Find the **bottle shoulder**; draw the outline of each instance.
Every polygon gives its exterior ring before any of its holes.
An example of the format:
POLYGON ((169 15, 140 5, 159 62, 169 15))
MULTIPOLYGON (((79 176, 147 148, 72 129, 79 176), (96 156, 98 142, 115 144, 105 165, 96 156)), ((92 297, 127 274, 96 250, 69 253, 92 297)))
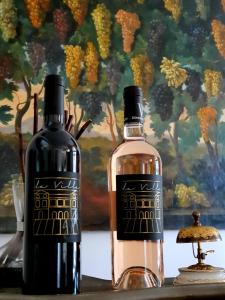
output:
POLYGON ((159 153, 156 148, 147 142, 143 139, 144 140, 136 140, 126 141, 120 144, 114 151, 109 159, 107 171, 108 171, 108 183, 109 191, 116 191, 116 175, 139 174, 143 174, 162 175, 162 161, 159 153))
POLYGON ((137 154, 145 154, 150 156, 154 156, 160 158, 160 155, 156 148, 145 140, 146 139, 139 139, 141 140, 136 140, 124 141, 115 148, 112 154, 112 159, 115 159, 119 157, 128 155, 137 154))
POLYGON ((68 149, 73 148, 77 150, 78 151, 80 151, 79 146, 77 142, 73 136, 65 130, 64 129, 52 128, 44 128, 46 129, 42 129, 37 133, 33 136, 29 144, 28 145, 27 150, 35 148, 41 149, 52 148, 56 148, 54 147, 68 149))

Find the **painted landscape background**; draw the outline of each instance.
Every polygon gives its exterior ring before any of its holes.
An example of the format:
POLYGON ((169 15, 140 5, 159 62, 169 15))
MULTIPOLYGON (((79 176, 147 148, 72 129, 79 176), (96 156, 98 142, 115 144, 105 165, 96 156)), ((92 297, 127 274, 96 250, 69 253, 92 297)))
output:
POLYGON ((108 229, 108 204, 106 167, 109 155, 116 144, 122 140, 123 113, 122 94, 124 86, 135 84, 142 87, 145 99, 145 127, 147 138, 160 152, 163 162, 165 229, 175 229, 190 223, 192 209, 198 209, 203 213, 202 223, 213 224, 220 228, 225 228, 225 114, 225 1, 221 0, 117 0, 111 1, 73 0, 27 0, 23 1, 0 0, 0 198, 0 231, 13 231, 15 227, 15 216, 12 199, 12 179, 18 177, 21 172, 19 160, 22 140, 24 154, 26 146, 32 136, 34 93, 38 94, 39 127, 41 126, 43 87, 43 81, 46 74, 53 73, 61 74, 65 78, 66 88, 66 108, 70 114, 74 115, 74 136, 87 119, 92 119, 92 124, 79 141, 82 152, 82 209, 84 229, 108 229))

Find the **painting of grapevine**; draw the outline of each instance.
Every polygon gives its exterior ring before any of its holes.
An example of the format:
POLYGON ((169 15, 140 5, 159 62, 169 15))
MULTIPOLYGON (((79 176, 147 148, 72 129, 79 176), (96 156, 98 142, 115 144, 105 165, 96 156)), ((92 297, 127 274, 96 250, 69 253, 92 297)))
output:
POLYGON ((225 225, 225 123, 225 0, 219 0, 97 0, 0 0, 0 201, 0 231, 12 230, 15 219, 12 197, 12 181, 21 176, 22 162, 26 147, 33 134, 34 108, 38 111, 38 124, 41 129, 43 100, 43 81, 46 74, 57 73, 64 77, 66 86, 65 107, 69 115, 73 115, 73 125, 72 134, 75 136, 84 123, 91 118, 92 122, 79 140, 82 154, 82 221, 84 229, 108 229, 107 161, 113 148, 123 139, 123 87, 130 85, 139 85, 144 91, 145 129, 147 138, 160 152, 163 164, 164 213, 166 229, 175 229, 190 223, 190 216, 193 209, 202 211, 203 222, 212 223, 222 229, 225 225))

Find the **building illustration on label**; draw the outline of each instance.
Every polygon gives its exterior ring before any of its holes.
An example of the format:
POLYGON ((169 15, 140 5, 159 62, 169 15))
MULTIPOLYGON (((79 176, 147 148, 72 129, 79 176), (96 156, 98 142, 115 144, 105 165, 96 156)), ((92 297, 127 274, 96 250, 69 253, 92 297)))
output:
POLYGON ((38 184, 36 183, 34 191, 33 223, 33 233, 35 236, 46 235, 77 235, 79 232, 78 216, 79 210, 79 198, 78 189, 67 188, 70 186, 65 185, 65 180, 60 180, 64 185, 59 188, 52 188, 54 182, 54 187, 58 186, 56 185, 56 181, 48 180, 48 184, 46 186, 46 181, 42 180, 45 184, 39 186, 40 179, 38 179, 38 184))
POLYGON ((162 218, 161 195, 161 188, 159 183, 150 181, 152 182, 148 183, 146 179, 143 183, 137 182, 130 182, 126 180, 122 183, 120 192, 121 198, 121 215, 123 226, 123 232, 127 234, 156 234, 162 232, 162 218))

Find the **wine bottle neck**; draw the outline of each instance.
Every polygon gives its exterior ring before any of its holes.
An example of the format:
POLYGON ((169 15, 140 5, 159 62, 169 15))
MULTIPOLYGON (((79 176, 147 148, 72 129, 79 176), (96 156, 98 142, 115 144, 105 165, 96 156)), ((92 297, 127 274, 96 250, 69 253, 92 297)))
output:
POLYGON ((62 114, 48 114, 44 115, 44 127, 53 127, 60 128, 64 126, 64 115, 62 114))
POLYGON ((131 122, 133 123, 126 123, 124 126, 124 139, 127 140, 144 140, 145 138, 144 134, 143 125, 142 123, 136 123, 131 122))
POLYGON ((124 89, 124 95, 123 93, 124 99, 124 139, 127 140, 143 140, 144 138, 143 125, 143 115, 142 94, 142 90, 137 86, 129 86, 124 89))
POLYGON ((56 75, 50 75, 46 77, 45 84, 44 105, 44 126, 47 127, 51 126, 52 127, 62 127, 64 123, 64 88, 62 80, 60 76, 56 75))

